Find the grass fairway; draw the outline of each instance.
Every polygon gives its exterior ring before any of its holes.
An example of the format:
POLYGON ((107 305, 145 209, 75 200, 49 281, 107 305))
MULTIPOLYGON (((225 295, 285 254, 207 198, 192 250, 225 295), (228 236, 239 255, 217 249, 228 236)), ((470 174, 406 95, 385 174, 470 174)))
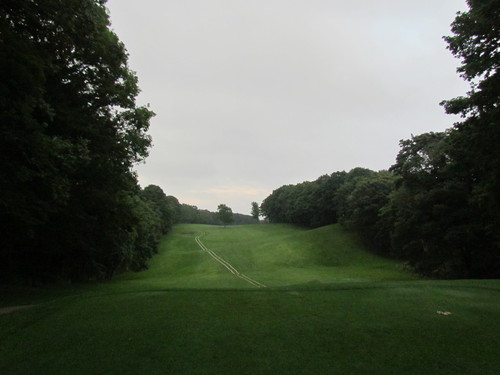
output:
POLYGON ((282 225, 257 225, 226 228, 196 225, 179 225, 165 239, 147 272, 123 274, 112 282, 46 290, 1 289, 0 307, 14 304, 37 303, 35 307, 0 316, 0 374, 354 374, 488 374, 500 374, 500 280, 435 281, 418 279, 402 271, 397 263, 365 252, 353 238, 336 226, 308 230, 282 225), (199 234, 204 244, 244 274, 268 286, 260 289, 232 274, 196 244, 195 237, 199 234), (436 311, 452 312, 442 316, 436 311))

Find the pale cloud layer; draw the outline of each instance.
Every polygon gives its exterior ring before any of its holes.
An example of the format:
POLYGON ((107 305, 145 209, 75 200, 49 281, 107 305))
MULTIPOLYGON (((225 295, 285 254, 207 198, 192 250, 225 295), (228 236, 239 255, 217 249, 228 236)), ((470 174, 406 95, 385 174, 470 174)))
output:
POLYGON ((360 166, 377 170, 390 168, 399 149, 398 140, 429 131, 440 131, 451 127, 456 118, 446 115, 438 102, 466 93, 467 87, 454 71, 459 62, 453 59, 441 36, 450 34, 450 26, 457 11, 466 9, 465 0, 364 0, 360 1, 320 0, 108 0, 113 27, 130 54, 130 67, 137 72, 142 92, 138 100, 142 104, 149 103, 157 114, 151 125, 154 146, 146 163, 137 167, 141 185, 155 184, 184 202, 214 211, 219 203, 228 204, 235 212, 250 213, 252 200, 259 202, 281 185, 313 180, 321 175, 360 166))

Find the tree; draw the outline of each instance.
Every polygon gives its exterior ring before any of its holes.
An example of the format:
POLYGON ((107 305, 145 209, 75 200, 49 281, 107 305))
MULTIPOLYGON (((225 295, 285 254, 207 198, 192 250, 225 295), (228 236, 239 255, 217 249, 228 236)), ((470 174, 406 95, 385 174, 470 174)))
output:
POLYGON ((168 197, 167 195, 167 200, 169 207, 169 208, 172 213, 172 224, 180 223, 182 211, 180 202, 179 201, 176 197, 169 195, 168 197))
POLYGON ((342 180, 342 183, 338 187, 333 198, 333 205, 337 214, 339 222, 342 224, 347 214, 347 210, 348 198, 351 193, 356 186, 359 180, 372 177, 377 172, 364 168, 358 167, 351 170, 346 174, 342 180))
POLYGON ((335 172, 330 175, 324 175, 320 177, 315 181, 314 180, 315 186, 314 192, 310 197, 314 206, 313 213, 311 219, 310 226, 314 227, 318 227, 335 223, 338 221, 338 211, 335 204, 339 189, 345 181, 347 173, 343 171, 341 172, 335 172))
POLYGON ((103 0, 58 0, 24 1, 4 0, 0 7, 0 153, 0 226, 2 230, 0 237, 0 267, 15 273, 21 272, 32 277, 44 278, 54 275, 66 278, 95 277, 110 277, 116 270, 126 267, 132 250, 139 213, 131 196, 139 192, 132 166, 146 157, 152 139, 146 134, 153 113, 146 107, 136 106, 135 98, 139 91, 136 75, 127 67, 127 54, 123 45, 109 28, 109 20, 103 0))
POLYGON ((471 90, 464 96, 442 102, 447 112, 453 114, 459 114, 465 119, 456 124, 450 134, 450 156, 453 161, 452 169, 456 179, 464 185, 468 192, 468 198, 465 203, 474 219, 468 229, 474 231, 474 237, 481 237, 486 240, 482 244, 480 252, 475 254, 475 258, 483 264, 477 272, 493 277, 500 277, 500 193, 500 124, 500 28, 500 0, 468 0, 469 12, 459 12, 452 25, 452 31, 454 35, 445 37, 449 49, 454 56, 461 59, 461 65, 457 70, 466 81, 470 83, 471 90))
POLYGON ((470 266, 469 245, 470 240, 464 235, 459 242, 456 235, 467 224, 468 216, 463 204, 468 198, 460 181, 455 180, 450 168, 452 161, 449 156, 450 144, 449 132, 441 133, 425 133, 400 142, 401 149, 391 170, 398 177, 395 190, 390 196, 390 201, 383 210, 382 218, 385 223, 392 222, 390 232, 393 248, 393 253, 405 259, 412 268, 423 274, 441 277, 462 277, 469 273, 470 266))
POLYGON ((498 26, 500 22, 500 0, 468 0, 469 11, 458 13, 452 25, 453 36, 444 37, 453 55, 463 60, 458 72, 471 86, 471 90, 464 96, 441 102, 447 113, 460 114, 463 120, 445 133, 427 133, 402 142, 396 164, 390 169, 400 177, 397 189, 391 195, 390 203, 383 209, 383 217, 394 224, 391 233, 394 251, 409 261, 416 270, 425 274, 444 277, 500 277, 500 178, 500 76, 498 71, 500 64, 500 34, 498 26))
POLYGON ((171 205, 172 200, 167 197, 164 192, 159 186, 153 185, 149 185, 141 191, 142 198, 150 202, 154 208, 158 211, 161 221, 161 225, 163 234, 165 234, 170 230, 173 225, 175 221, 175 208, 171 205))
POLYGON ((259 220, 260 210, 259 206, 257 202, 252 202, 251 205, 252 206, 251 215, 254 219, 259 220))
POLYGON ((276 222, 291 223, 313 227, 317 227, 330 224, 337 222, 337 196, 341 186, 343 185, 347 174, 344 172, 336 172, 330 175, 325 175, 312 182, 307 181, 294 185, 285 185, 273 191, 262 203, 260 208, 261 214, 267 218, 270 222, 276 222))
POLYGON ((127 253, 128 257, 126 261, 128 268, 134 271, 139 271, 147 268, 147 260, 157 253, 157 247, 163 234, 163 226, 161 214, 153 202, 143 198, 139 195, 134 194, 130 194, 129 198, 133 209, 132 214, 136 221, 132 227, 131 238, 134 241, 129 244, 127 253))
POLYGON ((356 231, 361 238, 371 247, 382 253, 390 254, 390 236, 386 224, 381 217, 381 209, 388 203, 390 194, 394 191, 395 176, 391 173, 387 171, 381 171, 369 176, 361 177, 355 180, 355 184, 351 185, 352 189, 346 198, 342 220, 342 224, 347 227, 356 231))
POLYGON ((224 228, 227 224, 229 224, 233 222, 233 213, 231 209, 227 205, 223 204, 219 204, 218 207, 217 212, 217 216, 220 221, 224 224, 224 228))

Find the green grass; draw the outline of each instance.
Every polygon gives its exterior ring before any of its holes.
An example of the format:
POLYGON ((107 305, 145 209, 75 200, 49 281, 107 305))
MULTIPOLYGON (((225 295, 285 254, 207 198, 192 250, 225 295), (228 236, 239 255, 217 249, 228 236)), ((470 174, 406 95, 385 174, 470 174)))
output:
POLYGON ((500 280, 472 280, 450 281, 421 280, 401 270, 397 262, 377 257, 364 251, 353 237, 334 226, 311 230, 282 225, 261 225, 224 228, 198 225, 179 225, 162 243, 160 253, 152 260, 150 269, 144 272, 124 274, 112 282, 36 290, 4 288, 0 305, 36 302, 37 307, 0 316, 0 374, 369 374, 498 374, 500 367, 500 280), (230 273, 196 245, 194 238, 197 233, 205 233, 201 240, 243 273, 269 286, 265 288, 256 288, 230 273), (436 311, 451 311, 451 316, 438 315, 436 311))
POLYGON ((248 226, 223 228, 208 231, 202 239, 206 246, 214 250, 241 271, 262 282, 267 285, 280 286, 295 284, 316 284, 348 282, 394 280, 411 280, 417 277, 402 271, 401 265, 397 262, 379 257, 365 251, 356 239, 338 226, 328 226, 313 230, 302 229, 288 225, 250 225, 248 226))

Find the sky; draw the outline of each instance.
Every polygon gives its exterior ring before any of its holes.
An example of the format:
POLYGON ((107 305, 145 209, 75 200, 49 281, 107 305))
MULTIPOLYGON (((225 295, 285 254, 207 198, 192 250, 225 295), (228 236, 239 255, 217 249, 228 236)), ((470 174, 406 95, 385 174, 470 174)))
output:
POLYGON ((322 175, 359 167, 375 170, 387 169, 395 162, 400 140, 431 131, 444 131, 460 119, 446 114, 439 102, 467 93, 468 87, 455 71, 459 63, 447 49, 442 36, 450 34, 450 24, 459 10, 467 10, 465 0, 178 0, 108 0, 112 28, 129 52, 129 67, 137 73, 142 93, 136 98, 139 105, 149 104, 155 114, 149 132, 154 141, 146 162, 136 166, 140 186, 157 185, 183 203, 216 212, 219 203, 227 204, 234 212, 250 214, 253 200, 259 203, 280 186, 314 180, 322 175))

